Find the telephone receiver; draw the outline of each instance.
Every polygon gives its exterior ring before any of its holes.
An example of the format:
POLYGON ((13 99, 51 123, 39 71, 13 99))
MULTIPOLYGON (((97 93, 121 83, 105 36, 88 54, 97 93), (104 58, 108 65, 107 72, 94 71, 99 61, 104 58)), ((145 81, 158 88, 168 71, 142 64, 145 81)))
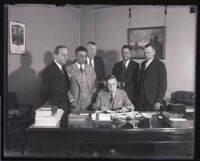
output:
POLYGON ((166 111, 168 107, 166 100, 163 100, 162 102, 160 111, 166 111))

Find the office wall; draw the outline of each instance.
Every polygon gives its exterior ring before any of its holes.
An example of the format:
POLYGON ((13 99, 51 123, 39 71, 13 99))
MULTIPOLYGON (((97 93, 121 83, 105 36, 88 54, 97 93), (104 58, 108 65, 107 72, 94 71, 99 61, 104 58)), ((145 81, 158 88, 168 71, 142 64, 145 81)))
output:
POLYGON ((93 30, 92 23, 93 25, 92 20, 92 9, 89 7, 87 6, 80 9, 80 43, 83 47, 84 46, 88 43, 86 42, 92 41, 92 36, 93 30))
MULTIPOLYGON (((192 13, 189 13, 189 6, 168 6, 167 10, 166 21, 166 45, 165 54, 166 56, 164 60, 161 60, 166 64, 168 79, 168 86, 166 95, 166 99, 170 97, 170 93, 177 90, 188 90, 195 91, 195 56, 196 40, 195 36, 196 32, 196 14, 192 13)), ((98 44, 99 50, 98 54, 104 58, 106 69, 106 73, 110 74, 114 63, 121 60, 120 50, 122 45, 127 43, 127 28, 129 27, 128 10, 130 8, 132 8, 132 13, 131 24, 131 28, 144 27, 163 26, 165 24, 164 17, 164 6, 119 6, 121 7, 116 7, 97 9, 93 9, 93 34, 94 40, 98 44)), ((137 60, 140 64, 142 60, 137 60)))
POLYGON ((52 61, 52 54, 54 50, 57 45, 68 45, 70 52, 69 59, 74 60, 74 51, 76 47, 80 44, 80 10, 76 8, 71 6, 59 7, 43 5, 27 5, 8 5, 8 19, 11 20, 20 22, 25 24, 26 30, 26 44, 27 56, 22 56, 18 55, 8 54, 8 91, 12 91, 16 92, 19 103, 30 103, 34 105, 40 104, 38 93, 39 86, 41 79, 41 70, 48 64, 52 61))

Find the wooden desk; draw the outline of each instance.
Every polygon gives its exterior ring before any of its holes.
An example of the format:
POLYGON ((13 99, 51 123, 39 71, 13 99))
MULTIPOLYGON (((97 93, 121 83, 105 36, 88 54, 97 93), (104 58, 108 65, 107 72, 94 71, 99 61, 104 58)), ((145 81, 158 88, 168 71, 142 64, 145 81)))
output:
POLYGON ((155 128, 122 129, 100 128, 32 128, 28 128, 26 131, 26 144, 24 156, 28 157, 32 157, 69 158, 75 158, 79 157, 84 158, 90 157, 89 158, 95 157, 104 158, 178 158, 182 158, 187 159, 192 157, 194 149, 193 147, 194 143, 194 128, 178 128, 180 129, 166 127, 164 128, 158 127, 160 128, 154 127, 155 128))

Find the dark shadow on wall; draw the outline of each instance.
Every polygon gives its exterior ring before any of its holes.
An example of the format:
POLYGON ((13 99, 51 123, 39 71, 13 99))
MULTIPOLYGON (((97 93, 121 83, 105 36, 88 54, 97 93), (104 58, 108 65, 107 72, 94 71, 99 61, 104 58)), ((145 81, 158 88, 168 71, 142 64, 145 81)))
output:
MULTIPOLYGON (((37 92, 36 99, 36 103, 37 105, 41 105, 41 100, 39 96, 39 92, 42 80, 41 75, 43 69, 39 71, 38 74, 37 79, 35 84, 36 94, 37 92)), ((50 51, 48 51, 44 53, 44 56, 43 61, 45 65, 45 67, 53 61, 53 53, 50 51)))
POLYGON ((34 104, 36 96, 37 95, 35 87, 36 77, 36 73, 32 68, 31 70, 32 58, 31 53, 27 51, 26 54, 27 55, 21 55, 21 57, 20 61, 21 65, 18 69, 11 73, 8 77, 8 91, 11 92, 16 92, 17 96, 18 102, 24 104, 34 104))
POLYGON ((116 50, 106 50, 108 51, 104 50, 98 50, 97 52, 97 56, 101 57, 103 59, 106 72, 106 75, 112 74, 112 70, 114 63, 118 62, 119 60, 119 52, 116 50))

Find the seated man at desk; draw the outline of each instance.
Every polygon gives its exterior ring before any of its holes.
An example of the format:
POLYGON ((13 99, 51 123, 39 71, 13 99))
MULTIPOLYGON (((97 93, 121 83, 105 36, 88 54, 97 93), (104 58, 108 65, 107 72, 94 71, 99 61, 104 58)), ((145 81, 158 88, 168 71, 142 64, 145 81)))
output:
POLYGON ((113 75, 109 75, 106 80, 107 88, 108 89, 100 91, 94 104, 93 105, 93 110, 109 111, 110 110, 119 110, 122 112, 126 112, 135 110, 133 105, 129 99, 125 91, 117 88, 117 84, 118 84, 117 78, 113 75))

